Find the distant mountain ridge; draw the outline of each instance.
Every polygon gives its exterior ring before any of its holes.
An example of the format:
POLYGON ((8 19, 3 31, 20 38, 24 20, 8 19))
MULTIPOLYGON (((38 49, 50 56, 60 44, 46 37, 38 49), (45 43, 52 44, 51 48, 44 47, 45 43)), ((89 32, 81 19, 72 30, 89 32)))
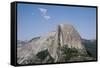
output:
POLYGON ((24 46, 28 43, 26 41, 17 40, 17 46, 24 46))

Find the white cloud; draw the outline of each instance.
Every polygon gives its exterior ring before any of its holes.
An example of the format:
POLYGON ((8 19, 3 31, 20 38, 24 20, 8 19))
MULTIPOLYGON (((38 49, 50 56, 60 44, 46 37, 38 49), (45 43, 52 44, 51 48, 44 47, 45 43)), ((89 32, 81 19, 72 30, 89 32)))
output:
POLYGON ((40 11, 42 16, 43 16, 44 19, 49 20, 51 17, 48 15, 47 14, 48 10, 44 8, 39 8, 40 11))
POLYGON ((43 17, 47 20, 51 18, 50 16, 45 16, 43 17))
POLYGON ((40 12, 44 15, 48 14, 47 13, 47 9, 43 8, 39 8, 40 12))

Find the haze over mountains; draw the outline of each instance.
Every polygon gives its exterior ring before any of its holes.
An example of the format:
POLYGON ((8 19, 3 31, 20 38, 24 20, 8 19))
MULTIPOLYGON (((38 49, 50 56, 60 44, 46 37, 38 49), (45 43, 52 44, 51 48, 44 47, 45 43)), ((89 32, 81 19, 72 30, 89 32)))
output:
POLYGON ((93 55, 90 48, 94 49, 93 47, 88 47, 89 45, 93 46, 94 44, 95 49, 96 49, 96 42, 95 40, 88 40, 82 39, 78 32, 74 27, 73 25, 69 24, 59 24, 57 27, 56 31, 52 32, 48 32, 46 35, 38 37, 36 37, 32 39, 27 42, 22 41, 18 41, 17 56, 17 63, 20 64, 34 64, 49 63, 64 62, 80 61, 93 60, 95 60, 96 54, 96 50, 95 51, 93 55))

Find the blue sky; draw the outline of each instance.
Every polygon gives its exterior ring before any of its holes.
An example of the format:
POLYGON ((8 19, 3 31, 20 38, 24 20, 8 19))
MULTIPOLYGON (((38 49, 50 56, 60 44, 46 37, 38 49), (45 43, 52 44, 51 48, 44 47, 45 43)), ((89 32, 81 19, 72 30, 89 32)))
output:
POLYGON ((80 34, 82 38, 91 39, 95 39, 96 35, 96 8, 89 8, 79 7, 63 6, 57 6, 47 5, 27 4, 23 4, 19 3, 17 9, 17 24, 18 22, 17 27, 18 33, 17 31, 18 39, 19 40, 29 40, 33 38, 34 37, 40 36, 47 33, 48 32, 55 31, 57 27, 58 24, 65 23, 69 23, 73 25, 80 34))

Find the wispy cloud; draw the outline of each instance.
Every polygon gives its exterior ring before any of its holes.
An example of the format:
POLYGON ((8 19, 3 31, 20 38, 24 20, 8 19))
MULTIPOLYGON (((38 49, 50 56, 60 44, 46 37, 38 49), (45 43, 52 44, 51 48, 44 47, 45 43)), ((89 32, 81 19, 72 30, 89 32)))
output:
POLYGON ((45 16, 43 17, 47 20, 51 18, 50 16, 45 16))
POLYGON ((49 20, 51 17, 48 15, 47 14, 48 10, 44 8, 39 8, 40 11, 44 19, 49 20))
POLYGON ((48 14, 47 13, 47 9, 43 8, 39 8, 40 12, 44 15, 48 14))

